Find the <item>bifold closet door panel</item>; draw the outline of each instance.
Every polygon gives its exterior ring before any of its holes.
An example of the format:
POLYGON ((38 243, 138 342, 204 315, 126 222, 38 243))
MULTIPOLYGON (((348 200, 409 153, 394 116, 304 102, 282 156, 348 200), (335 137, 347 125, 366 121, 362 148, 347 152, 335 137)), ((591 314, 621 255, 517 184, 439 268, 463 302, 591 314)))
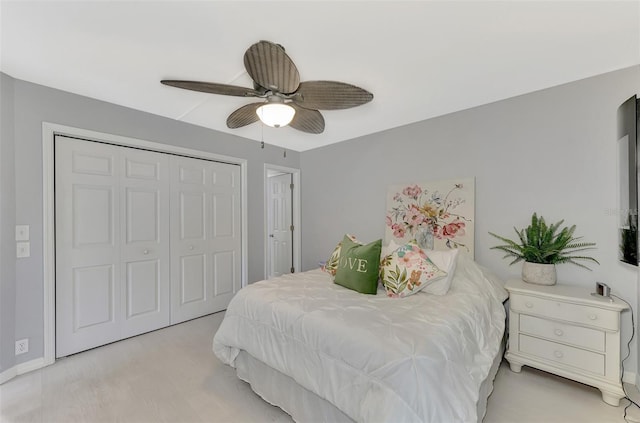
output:
POLYGON ((121 221, 121 255, 122 307, 123 315, 122 338, 150 331, 170 325, 170 230, 169 207, 170 203, 169 186, 169 155, 127 148, 122 149, 120 189, 121 221))
POLYGON ((57 137, 55 146, 56 208, 56 356, 61 357, 120 339, 121 317, 120 213, 119 178, 119 149, 113 146, 57 137))
POLYGON ((56 355, 60 357, 169 325, 170 320, 169 293, 169 172, 167 155, 100 143, 57 136, 55 144, 56 196, 56 355))
POLYGON ((240 166, 183 157, 171 157, 170 163, 171 171, 171 324, 177 323, 225 309, 233 295, 240 287, 240 166))
POLYGON ((221 163, 211 162, 212 191, 211 195, 212 201, 211 232, 211 258, 212 266, 211 275, 212 289, 211 302, 213 311, 220 311, 226 309, 231 299, 241 287, 241 225, 240 166, 221 163))

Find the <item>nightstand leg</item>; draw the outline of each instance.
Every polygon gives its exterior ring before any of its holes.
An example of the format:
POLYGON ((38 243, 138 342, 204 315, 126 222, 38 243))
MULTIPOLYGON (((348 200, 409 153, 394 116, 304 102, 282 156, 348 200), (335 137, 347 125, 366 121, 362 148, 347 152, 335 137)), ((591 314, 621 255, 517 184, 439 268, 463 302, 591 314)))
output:
POLYGON ((522 364, 517 363, 512 361, 510 361, 510 370, 516 373, 520 373, 522 368, 522 364))
POLYGON ((603 401, 608 404, 615 407, 619 406, 620 401, 621 397, 617 394, 613 394, 601 389, 603 401))

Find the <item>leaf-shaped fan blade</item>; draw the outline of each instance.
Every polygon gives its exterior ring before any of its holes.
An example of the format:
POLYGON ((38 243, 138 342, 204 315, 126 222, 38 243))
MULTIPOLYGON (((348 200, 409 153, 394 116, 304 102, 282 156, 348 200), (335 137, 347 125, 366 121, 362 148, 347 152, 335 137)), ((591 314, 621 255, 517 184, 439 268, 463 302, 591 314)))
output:
POLYGON ((373 94, 363 89, 353 85, 341 82, 333 81, 306 81, 301 83, 296 93, 292 98, 300 106, 311 109, 329 110, 344 109, 355 107, 370 102, 373 98, 373 94))
POLYGON ((299 107, 292 103, 287 103, 295 109, 295 114, 293 119, 289 125, 293 128, 301 131, 313 134, 319 134, 324 131, 325 123, 322 114, 318 111, 299 107))
POLYGON ((263 101, 258 103, 253 103, 243 106, 231 113, 227 119, 227 126, 233 129, 242 127, 250 124, 260 120, 256 112, 257 108, 265 104, 263 101))
POLYGON ((248 48, 244 56, 244 62, 246 70, 253 80, 263 87, 275 91, 287 94, 295 92, 298 88, 300 81, 299 73, 295 65, 280 45, 267 41, 259 41, 248 48))
POLYGON ((208 93, 232 96, 249 97, 261 96, 260 92, 251 88, 237 86, 224 84, 194 81, 172 80, 161 80, 162 84, 179 88, 208 93))

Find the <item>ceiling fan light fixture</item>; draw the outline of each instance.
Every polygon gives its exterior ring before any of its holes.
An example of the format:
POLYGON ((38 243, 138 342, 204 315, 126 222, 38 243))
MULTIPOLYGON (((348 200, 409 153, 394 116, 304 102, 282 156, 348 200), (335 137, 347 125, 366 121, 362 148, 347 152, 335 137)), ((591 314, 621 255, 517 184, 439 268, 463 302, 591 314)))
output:
POLYGON ((268 126, 276 128, 287 126, 292 120, 295 114, 295 109, 288 104, 277 102, 269 102, 257 108, 256 113, 261 121, 268 126))

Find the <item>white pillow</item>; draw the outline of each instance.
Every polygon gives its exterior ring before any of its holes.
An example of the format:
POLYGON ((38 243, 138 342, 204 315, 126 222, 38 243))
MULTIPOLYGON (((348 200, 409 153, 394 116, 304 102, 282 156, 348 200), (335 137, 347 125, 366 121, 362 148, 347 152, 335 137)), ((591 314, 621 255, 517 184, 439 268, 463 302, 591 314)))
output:
POLYGON ((450 249, 446 250, 425 250, 425 252, 431 261, 439 268, 447 273, 447 275, 441 279, 437 280, 425 287, 424 292, 436 295, 445 295, 448 291, 451 285, 455 270, 459 251, 458 249, 450 249))
POLYGON ((391 255, 391 254, 401 246, 396 243, 393 239, 386 245, 387 246, 383 245, 381 251, 381 262, 384 257, 391 255))

